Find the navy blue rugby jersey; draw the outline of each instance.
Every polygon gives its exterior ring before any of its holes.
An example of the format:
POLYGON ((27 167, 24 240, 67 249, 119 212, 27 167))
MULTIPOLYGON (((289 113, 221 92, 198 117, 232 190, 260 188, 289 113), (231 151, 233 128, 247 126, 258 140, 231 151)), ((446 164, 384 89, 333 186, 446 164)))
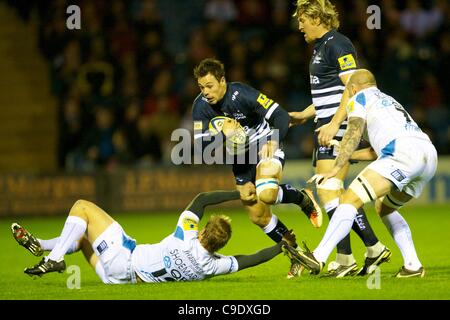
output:
POLYGON ((312 100, 315 107, 317 118, 326 118, 334 115, 339 106, 345 87, 340 78, 340 76, 353 72, 357 69, 357 58, 355 49, 351 41, 346 37, 333 29, 319 39, 316 40, 309 66, 312 100))
POLYGON ((249 145, 257 142, 261 139, 269 140, 273 133, 273 129, 278 129, 280 143, 284 138, 288 130, 289 120, 289 115, 279 104, 257 90, 248 85, 237 82, 229 82, 224 97, 214 105, 210 105, 204 97, 200 93, 196 98, 193 103, 192 115, 194 123, 194 139, 199 139, 211 134, 208 130, 209 123, 211 119, 217 116, 225 116, 237 120, 244 129, 247 136, 247 140, 245 150, 248 150, 249 145))

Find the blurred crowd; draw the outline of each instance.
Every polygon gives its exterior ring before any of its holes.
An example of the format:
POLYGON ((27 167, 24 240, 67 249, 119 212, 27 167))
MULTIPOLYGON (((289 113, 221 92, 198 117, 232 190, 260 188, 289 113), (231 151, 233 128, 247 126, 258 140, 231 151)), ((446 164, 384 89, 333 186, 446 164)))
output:
MULTIPOLYGON (((132 167, 143 168, 170 163, 171 133, 176 128, 192 129, 191 106, 199 90, 192 73, 193 67, 205 57, 216 57, 225 63, 227 80, 248 83, 280 103, 288 111, 301 110, 311 103, 308 67, 312 46, 306 44, 292 15, 295 10, 294 0, 92 0, 80 1, 10 0, 24 20, 29 20, 35 13, 38 17, 39 49, 48 61, 53 93, 59 100, 59 166, 69 171, 87 171, 102 168, 132 167), (77 3, 81 9, 81 30, 70 30, 66 27, 67 7, 77 3)), ((340 31, 352 40, 356 48, 360 65, 373 71, 382 90, 396 98, 431 137, 440 154, 450 154, 449 104, 450 86, 449 76, 450 46, 450 6, 447 0, 366 1, 362 0, 344 1, 332 0, 340 15, 340 31), (366 22, 373 12, 367 13, 367 8, 374 3, 381 8, 381 29, 368 29, 366 22)), ((313 123, 291 128, 285 146, 288 159, 311 157, 313 145, 312 133, 313 123)))

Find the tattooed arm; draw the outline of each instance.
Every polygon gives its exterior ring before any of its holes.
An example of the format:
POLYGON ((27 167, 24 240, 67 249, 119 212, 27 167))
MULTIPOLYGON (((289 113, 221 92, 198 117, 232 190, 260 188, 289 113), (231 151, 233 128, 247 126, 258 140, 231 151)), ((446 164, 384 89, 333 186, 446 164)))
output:
POLYGON ((325 183, 328 179, 334 177, 342 168, 349 160, 351 156, 356 149, 361 139, 365 126, 365 121, 363 118, 355 117, 350 117, 348 124, 347 129, 340 144, 339 153, 335 161, 335 164, 333 168, 330 172, 322 174, 315 174, 312 178, 308 180, 308 184, 316 181, 316 183, 321 184, 325 183))
POLYGON ((335 168, 339 170, 349 161, 351 156, 356 149, 360 142, 365 126, 365 122, 364 118, 354 117, 349 118, 347 129, 340 144, 340 148, 339 153, 335 161, 335 168))

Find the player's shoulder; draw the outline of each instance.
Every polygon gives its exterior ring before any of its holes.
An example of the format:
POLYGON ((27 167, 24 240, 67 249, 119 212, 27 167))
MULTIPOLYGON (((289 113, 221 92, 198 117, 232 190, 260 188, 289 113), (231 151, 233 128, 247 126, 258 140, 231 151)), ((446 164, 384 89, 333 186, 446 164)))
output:
POLYGON ((244 93, 244 94, 257 91, 256 89, 251 86, 251 85, 240 82, 230 82, 229 84, 228 82, 229 88, 232 94, 235 94, 236 91, 240 93, 244 93))
POLYGON ((326 49, 324 50, 328 50, 328 55, 336 56, 335 55, 339 56, 344 53, 355 53, 355 49, 353 44, 350 39, 341 33, 335 30, 328 36, 327 40, 326 49))
POLYGON ((200 109, 205 107, 209 105, 206 98, 200 93, 200 94, 196 95, 198 96, 194 99, 192 106, 192 110, 200 109))
POLYGON ((346 46, 350 45, 353 46, 353 44, 351 40, 348 37, 336 30, 334 30, 330 35, 327 41, 330 45, 341 46, 346 46))
POLYGON ((367 107, 372 104, 373 104, 373 101, 378 101, 382 94, 380 90, 376 87, 371 87, 360 91, 353 96, 351 100, 353 100, 363 107, 367 107))
POLYGON ((204 117, 208 115, 211 112, 212 108, 202 94, 199 94, 194 100, 192 106, 192 116, 195 117, 204 117))
POLYGON ((240 82, 230 82, 229 85, 228 92, 229 90, 228 99, 229 99, 233 100, 232 101, 236 100, 242 103, 246 102, 250 104, 254 102, 257 98, 259 94, 259 91, 254 88, 250 85, 240 82))

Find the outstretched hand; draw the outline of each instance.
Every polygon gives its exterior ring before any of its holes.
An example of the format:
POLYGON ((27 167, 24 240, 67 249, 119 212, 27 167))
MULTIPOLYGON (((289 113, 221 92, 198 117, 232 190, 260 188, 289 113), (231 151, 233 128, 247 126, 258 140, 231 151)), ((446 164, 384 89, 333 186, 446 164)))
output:
POLYGON ((322 185, 329 179, 334 177, 339 171, 339 169, 335 167, 329 172, 328 173, 316 174, 310 178, 307 182, 308 183, 316 183, 316 185, 322 185))
POLYGON ((318 141, 321 146, 330 146, 330 143, 333 138, 337 133, 339 129, 339 126, 334 124, 331 122, 322 126, 315 130, 318 134, 318 141))

